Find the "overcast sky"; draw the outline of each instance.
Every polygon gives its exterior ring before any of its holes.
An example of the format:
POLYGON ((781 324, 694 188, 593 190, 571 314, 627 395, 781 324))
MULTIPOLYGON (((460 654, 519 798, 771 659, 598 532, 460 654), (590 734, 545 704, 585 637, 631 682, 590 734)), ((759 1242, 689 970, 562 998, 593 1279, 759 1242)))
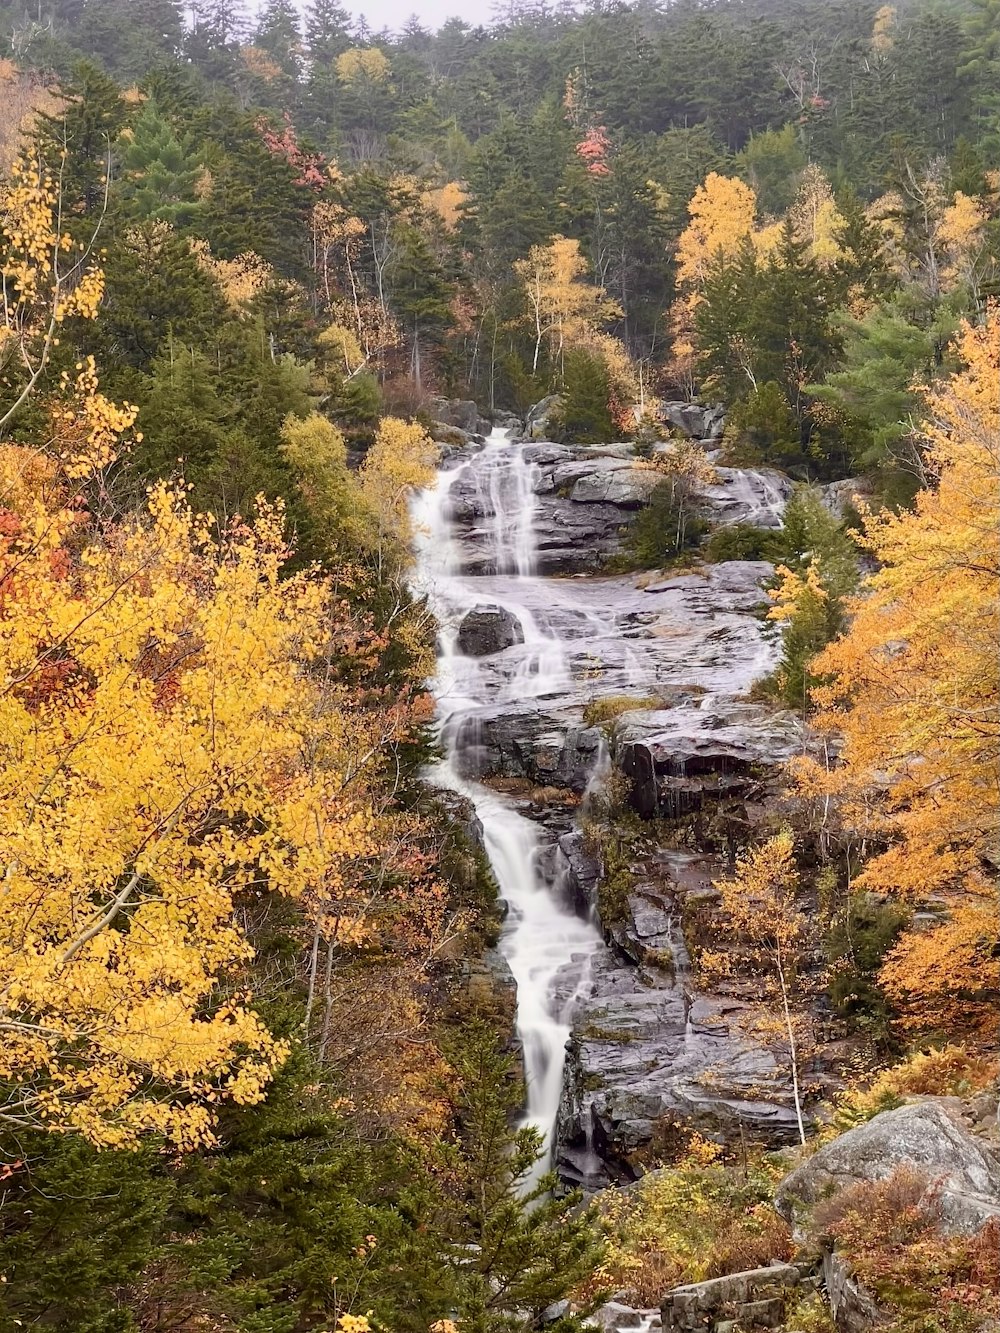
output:
MULTIPOLYGON (((487 23, 491 17, 492 0, 342 0, 346 8, 357 17, 364 15, 371 29, 376 32, 386 27, 394 31, 400 29, 415 13, 425 28, 437 29, 450 17, 457 16, 472 26, 487 23)), ((299 0, 300 8, 304 8, 308 0, 299 0)))

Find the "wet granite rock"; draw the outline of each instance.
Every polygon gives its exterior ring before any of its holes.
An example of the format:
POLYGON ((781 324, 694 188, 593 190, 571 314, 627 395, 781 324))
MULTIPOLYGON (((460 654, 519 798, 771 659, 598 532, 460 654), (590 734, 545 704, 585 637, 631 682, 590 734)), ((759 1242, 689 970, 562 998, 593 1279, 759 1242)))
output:
POLYGON ((661 1306, 663 1328, 681 1333, 699 1333, 703 1330, 716 1330, 721 1320, 735 1320, 741 1329, 772 1328, 783 1324, 786 1293, 802 1284, 803 1277, 798 1267, 790 1263, 774 1262, 768 1266, 679 1286, 666 1293, 661 1306))
POLYGON ((451 427, 458 428, 469 435, 488 434, 491 428, 490 423, 481 417, 477 404, 471 400, 436 398, 431 401, 432 410, 437 421, 451 427))
MULTIPOLYGON (((750 1137, 778 1144, 795 1141, 797 1129, 788 1068, 752 1034, 760 1012, 740 1001, 696 994, 662 968, 634 965, 609 953, 594 960, 588 990, 577 1004, 569 1050, 564 1094, 557 1124, 556 1166, 565 1182, 593 1189, 636 1177, 631 1156, 672 1123, 694 1127, 707 1134, 733 1138, 743 1129, 750 1137)), ((678 947, 681 932, 673 928, 665 933, 678 947)))
POLYGON ((716 466, 717 482, 701 488, 711 520, 721 526, 745 524, 763 528, 780 529, 785 505, 794 488, 794 482, 784 474, 774 469, 738 469, 716 466))
POLYGON ((525 641, 523 629, 515 616, 506 608, 496 605, 479 605, 470 610, 461 621, 458 633, 458 645, 465 656, 476 657, 488 656, 525 641))
POLYGON ((610 743, 615 764, 629 782, 628 804, 641 816, 676 818, 701 808, 706 801, 739 798, 759 788, 764 770, 775 768, 803 749, 804 733, 800 720, 793 713, 777 713, 766 707, 736 700, 716 701, 708 709, 698 702, 666 709, 622 714, 610 743))
POLYGON ((578 504, 607 503, 629 510, 640 509, 649 502, 652 495, 663 479, 652 471, 627 466, 593 473, 587 473, 577 479, 570 494, 571 501, 578 504))
POLYGON ((1000 1161, 983 1141, 970 1134, 956 1113, 962 1105, 955 1099, 929 1099, 884 1112, 833 1140, 791 1172, 778 1187, 775 1206, 788 1221, 798 1223, 814 1204, 857 1182, 884 1180, 899 1167, 908 1165, 926 1176, 941 1209, 942 1225, 947 1234, 974 1234, 990 1217, 1000 1217, 1000 1161))
POLYGON ((606 1333, 660 1333, 661 1323, 659 1311, 637 1309, 617 1297, 596 1309, 585 1321, 585 1326, 602 1330, 606 1333))

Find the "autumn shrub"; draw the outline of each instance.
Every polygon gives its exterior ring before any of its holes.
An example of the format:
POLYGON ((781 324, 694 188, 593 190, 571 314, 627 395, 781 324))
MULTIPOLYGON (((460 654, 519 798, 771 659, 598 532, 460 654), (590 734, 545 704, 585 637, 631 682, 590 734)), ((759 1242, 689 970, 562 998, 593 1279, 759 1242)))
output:
POLYGON ((655 1304, 669 1288, 788 1259, 793 1250, 789 1229, 770 1205, 774 1180, 766 1164, 759 1159, 746 1173, 704 1160, 698 1144, 679 1167, 651 1172, 630 1189, 609 1193, 602 1199, 601 1218, 608 1245, 606 1257, 590 1285, 628 1292, 628 1299, 643 1307, 655 1304))
POLYGON ((838 1099, 834 1124, 841 1132, 869 1120, 881 1112, 901 1105, 908 1096, 969 1096, 984 1090, 994 1083, 1000 1072, 1000 1064, 994 1056, 972 1051, 961 1045, 949 1044, 941 1048, 918 1052, 881 1073, 866 1090, 849 1090, 838 1099))
POLYGON ((612 695, 594 699, 584 708, 583 719, 585 726, 590 727, 613 722, 624 713, 633 710, 652 710, 660 706, 660 701, 654 697, 645 696, 612 695))
POLYGON ((1000 1220, 993 1218, 975 1236, 945 1235, 941 1225, 941 1207, 933 1182, 911 1167, 901 1167, 883 1181, 857 1183, 819 1209, 815 1219, 857 1278, 873 1295, 898 1333, 934 1333, 947 1329, 977 1330, 994 1327, 1000 1312, 1000 1220))

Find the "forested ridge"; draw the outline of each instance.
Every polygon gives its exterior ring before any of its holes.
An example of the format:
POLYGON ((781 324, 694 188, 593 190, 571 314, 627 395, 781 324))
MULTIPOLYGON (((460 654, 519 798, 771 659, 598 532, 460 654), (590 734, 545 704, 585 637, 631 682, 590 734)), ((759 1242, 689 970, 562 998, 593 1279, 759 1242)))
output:
MULTIPOLYGON (((997 1319, 996 1220, 950 1231, 947 1189, 903 1166, 826 1198, 807 1222, 774 1200, 791 1165, 911 1098, 963 1099, 965 1120, 989 1118, 1000 977, 996 925, 998 477, 1000 402, 1000 13, 996 0, 896 4, 804 0, 548 7, 515 0, 488 23, 380 31, 329 0, 195 0, 0 0, 0 1194, 0 1329, 281 1333, 569 1333, 614 1292, 650 1308, 672 1287, 795 1259, 805 1273, 837 1254, 899 1333, 979 1333, 997 1319), (751 1039, 778 1053, 803 1155, 776 1157, 766 1134, 673 1120, 614 1168, 638 1186, 589 1204, 552 1174, 526 1195, 518 1188, 542 1151, 536 1131, 517 1128, 523 1097, 511 995, 494 957, 504 911, 474 816, 420 779, 439 746, 430 694, 437 626, 413 583, 414 499, 493 422, 560 445, 576 463, 621 441, 635 494, 598 565, 602 576, 752 567, 767 584, 755 614, 770 625, 777 667, 739 702, 802 727, 801 754, 738 801, 648 817, 614 764, 617 718, 677 701, 609 695, 596 680, 582 722, 612 744, 605 792, 498 779, 536 809, 581 809, 602 932, 618 947, 632 894, 661 847, 715 857, 710 895, 679 908, 699 988, 768 1008, 751 1039), (745 470, 781 491, 782 524, 720 521, 711 496, 745 470)), ((833 1333, 818 1276, 786 1298, 780 1327, 833 1333)), ((677 960, 641 956, 673 978, 677 960)))

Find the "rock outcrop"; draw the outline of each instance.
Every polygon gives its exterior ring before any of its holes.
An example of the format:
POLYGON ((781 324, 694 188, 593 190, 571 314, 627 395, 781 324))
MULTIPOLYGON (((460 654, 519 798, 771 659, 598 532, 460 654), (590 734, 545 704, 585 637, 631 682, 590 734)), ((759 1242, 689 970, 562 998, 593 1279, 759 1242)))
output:
POLYGON ((431 401, 432 412, 436 420, 446 425, 460 429, 468 435, 486 435, 491 428, 490 423, 480 416, 478 405, 472 400, 436 398, 431 401))
POLYGON ((662 401, 657 405, 656 414, 659 420, 688 438, 703 441, 713 441, 721 439, 725 424, 724 409, 719 405, 704 406, 683 401, 662 401))
POLYGON ((481 605, 470 610, 461 621, 458 633, 458 645, 466 656, 481 657, 500 652, 507 648, 524 642, 523 629, 514 615, 506 608, 495 605, 481 605))
POLYGON ((782 1181, 776 1195, 776 1207, 789 1221, 798 1224, 815 1204, 860 1181, 885 1180, 900 1166, 910 1166, 926 1176, 940 1208, 942 1228, 950 1234, 974 1234, 990 1217, 1000 1217, 1000 1162, 981 1140, 969 1133, 956 1114, 959 1104, 953 1099, 930 1099, 883 1112, 824 1146, 782 1181))
POLYGON ((652 946, 661 956, 637 966, 608 954, 594 961, 588 993, 579 1001, 569 1051, 565 1092, 557 1129, 556 1167, 564 1180, 591 1190, 637 1177, 634 1155, 656 1139, 684 1126, 738 1140, 741 1126, 752 1137, 778 1143, 793 1141, 796 1129, 788 1068, 753 1033, 761 1014, 749 1005, 734 1000, 698 995, 686 986, 682 970, 686 957, 678 915, 669 928, 659 931, 655 946, 641 936, 643 950, 652 946))
POLYGON ((744 796, 761 789, 762 771, 777 767, 803 748, 803 731, 800 721, 791 713, 776 714, 763 706, 737 701, 716 702, 705 708, 703 701, 672 708, 623 715, 612 739, 612 753, 618 767, 630 784, 628 803, 642 816, 676 818, 700 809, 705 802, 744 796))
POLYGON ((530 408, 526 415, 523 438, 531 441, 548 439, 553 432, 555 419, 563 402, 562 395, 554 394, 544 398, 530 408))
POLYGON ((716 1333, 724 1324, 731 1329, 734 1323, 742 1330, 777 1327, 783 1323, 788 1293, 802 1283, 802 1274, 796 1265, 784 1263, 775 1263, 767 1267, 745 1271, 675 1288, 665 1295, 662 1305, 662 1326, 664 1330, 676 1330, 680 1333, 716 1333))

